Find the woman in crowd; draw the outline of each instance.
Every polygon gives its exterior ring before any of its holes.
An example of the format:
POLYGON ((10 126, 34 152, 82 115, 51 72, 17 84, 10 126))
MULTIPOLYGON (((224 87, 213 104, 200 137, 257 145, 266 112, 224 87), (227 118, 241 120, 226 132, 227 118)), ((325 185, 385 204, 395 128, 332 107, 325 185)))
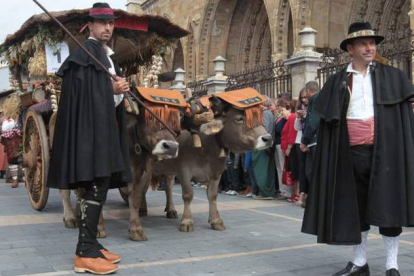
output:
MULTIPOLYGON (((260 151, 256 150, 252 152, 252 157, 254 174, 259 190, 259 195, 254 197, 256 199, 273 199, 275 194, 275 168, 273 154, 270 150, 264 150, 260 151)), ((274 131, 273 125, 274 119, 275 106, 271 99, 268 96, 268 100, 264 103, 264 126, 267 132, 272 135, 274 131)))
POLYGON ((282 176, 284 164, 284 155, 281 148, 281 134, 285 124, 287 120, 283 116, 281 111, 285 101, 290 101, 290 94, 280 94, 277 99, 276 112, 277 115, 275 116, 274 127, 273 143, 275 150, 274 155, 276 171, 277 171, 277 177, 279 185, 279 189, 276 195, 276 199, 284 200, 290 198, 292 194, 292 188, 282 183, 282 176))
POLYGON ((290 202, 294 202, 298 201, 299 197, 298 192, 298 182, 297 184, 298 176, 298 164, 296 152, 296 146, 295 144, 297 132, 294 127, 295 122, 296 118, 295 109, 295 101, 284 100, 286 101, 281 102, 281 112, 283 116, 286 120, 286 124, 285 124, 281 133, 281 149, 285 157, 285 162, 289 162, 286 165, 288 171, 291 171, 291 176, 294 184, 293 187, 293 192, 291 196, 288 200, 290 202))
POLYGON ((305 197, 307 193, 308 185, 308 180, 306 176, 305 163, 306 165, 305 153, 301 151, 300 146, 301 141, 302 137, 302 132, 307 112, 307 107, 309 102, 307 96, 306 90, 307 89, 303 88, 300 93, 297 107, 295 124, 294 127, 297 132, 296 140, 295 142, 296 152, 298 159, 298 168, 299 190, 299 198, 296 204, 304 207, 305 197))

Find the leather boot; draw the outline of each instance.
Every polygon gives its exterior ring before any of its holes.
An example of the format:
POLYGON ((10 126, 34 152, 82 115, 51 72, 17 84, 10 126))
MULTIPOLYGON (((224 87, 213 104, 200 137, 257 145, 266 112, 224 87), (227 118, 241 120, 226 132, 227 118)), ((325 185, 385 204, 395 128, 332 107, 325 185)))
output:
POLYGON ((83 257, 75 256, 74 261, 74 268, 75 272, 82 273, 89 272, 94 274, 103 275, 109 274, 115 272, 118 268, 118 266, 110 262, 104 258, 95 258, 83 257))
POLYGON ((83 198, 80 202, 81 215, 81 219, 79 229, 79 235, 78 242, 76 250, 76 255, 80 257, 105 258, 105 256, 99 250, 104 249, 102 245, 100 245, 96 238, 98 230, 97 228, 102 207, 102 204, 99 202, 91 200, 83 200, 83 198))
POLYGON ((100 251, 105 257, 108 261, 114 264, 119 262, 121 260, 121 256, 115 253, 109 251, 105 249, 101 249, 100 251))

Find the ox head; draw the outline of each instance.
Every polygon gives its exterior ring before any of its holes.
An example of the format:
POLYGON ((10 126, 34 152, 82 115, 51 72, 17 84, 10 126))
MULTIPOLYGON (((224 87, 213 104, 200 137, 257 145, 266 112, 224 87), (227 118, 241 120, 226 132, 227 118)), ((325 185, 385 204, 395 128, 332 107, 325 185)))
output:
POLYGON ((272 136, 267 132, 263 126, 263 113, 260 97, 257 98, 258 104, 253 105, 246 108, 234 105, 218 97, 213 97, 210 99, 215 116, 212 121, 201 126, 200 131, 207 135, 215 134, 219 136, 224 147, 228 148, 230 151, 238 153, 257 149, 260 150, 270 147, 272 144, 272 136))
POLYGON ((178 156, 178 147, 179 145, 176 141, 174 137, 168 130, 164 129, 160 129, 158 125, 152 120, 147 122, 144 115, 145 111, 142 109, 139 116, 133 115, 128 114, 127 121, 127 126, 130 137, 130 146, 132 151, 136 154, 140 154, 140 152, 143 148, 153 155, 154 155, 159 159, 165 159, 174 158, 178 156))
MULTIPOLYGON (((139 115, 129 115, 128 126, 132 140, 138 141, 132 144, 134 152, 137 153, 137 144, 145 149, 160 160, 161 159, 166 159, 178 157, 178 147, 179 145, 172 134, 144 108, 140 106, 139 111, 139 115)), ((158 102, 150 101, 147 99, 153 99, 150 97, 156 97, 156 99, 167 100, 169 99, 158 95, 159 91, 155 89, 150 89, 138 88, 141 96, 151 111, 159 117, 172 129, 178 131, 180 130, 180 110, 178 105, 174 106, 167 103, 161 104, 158 102)), ((168 96, 175 93, 168 90, 168 96)))

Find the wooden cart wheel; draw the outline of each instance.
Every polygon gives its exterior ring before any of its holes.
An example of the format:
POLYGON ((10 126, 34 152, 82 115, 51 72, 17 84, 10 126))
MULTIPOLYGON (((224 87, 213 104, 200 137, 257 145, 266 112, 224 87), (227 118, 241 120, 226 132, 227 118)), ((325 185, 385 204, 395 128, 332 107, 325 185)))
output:
POLYGON ((25 168, 25 182, 30 202, 33 208, 40 211, 45 207, 48 199, 49 191, 46 187, 46 183, 49 166, 49 147, 47 133, 42 116, 33 110, 29 110, 26 115, 23 130, 23 164, 25 168))

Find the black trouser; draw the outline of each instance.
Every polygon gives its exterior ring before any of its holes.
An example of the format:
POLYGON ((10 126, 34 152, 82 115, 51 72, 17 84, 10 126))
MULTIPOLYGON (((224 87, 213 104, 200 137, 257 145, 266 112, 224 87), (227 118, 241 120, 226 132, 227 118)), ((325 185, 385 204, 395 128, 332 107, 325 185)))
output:
POLYGON ((81 211, 81 223, 79 227, 79 236, 76 251, 76 255, 83 257, 90 257, 95 258, 100 257, 104 258, 103 254, 99 251, 105 248, 101 245, 100 245, 96 238, 98 230, 97 228, 101 211, 106 199, 111 179, 109 177, 105 178, 98 178, 93 182, 84 182, 79 185, 85 189, 85 193, 80 203, 81 211))
POLYGON ((221 178, 219 184, 219 188, 223 191, 228 189, 229 185, 229 179, 227 170, 224 170, 224 171, 221 176, 221 178))
MULTIPOLYGON (((371 173, 371 168, 373 153, 373 146, 365 145, 359 145, 351 147, 353 163, 354 173, 356 185, 357 197, 359 212, 361 228, 361 232, 370 230, 370 226, 367 222, 367 209, 369 190, 370 177, 371 173)), ((379 231, 382 235, 390 237, 394 237, 399 236, 402 232, 402 227, 379 227, 379 231)))
POLYGON ((239 192, 240 188, 240 167, 234 168, 232 163, 232 165, 229 169, 228 174, 230 171, 231 178, 230 185, 229 189, 234 191, 239 192))
POLYGON ((309 152, 306 152, 306 164, 305 166, 306 176, 308 180, 308 183, 311 183, 312 172, 313 168, 313 162, 316 151, 316 146, 313 146, 309 147, 309 152))
POLYGON ((299 189, 300 193, 304 193, 307 194, 308 192, 308 180, 306 176, 306 153, 304 152, 300 149, 300 146, 296 146, 297 155, 298 159, 299 173, 299 189))

